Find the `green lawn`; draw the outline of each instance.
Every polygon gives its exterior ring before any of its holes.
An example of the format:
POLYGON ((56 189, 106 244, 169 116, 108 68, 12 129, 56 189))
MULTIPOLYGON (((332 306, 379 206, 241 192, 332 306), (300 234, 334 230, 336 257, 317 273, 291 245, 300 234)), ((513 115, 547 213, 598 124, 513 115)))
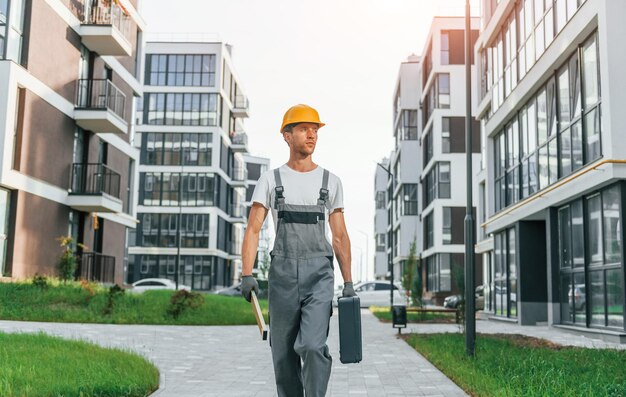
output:
MULTIPOLYGON (((0 283, 0 319, 7 320, 96 323, 131 324, 194 325, 252 325, 256 323, 250 304, 241 297, 231 297, 207 294, 203 294, 204 302, 198 309, 189 309, 176 319, 167 314, 173 291, 151 291, 141 294, 124 293, 115 300, 111 314, 103 314, 108 300, 108 289, 93 286, 85 287, 78 283, 56 284, 44 289, 39 288, 27 282, 22 283, 0 283)), ((267 300, 261 300, 260 304, 264 312, 267 313, 267 300)))
MULTIPOLYGON (((455 323, 455 313, 407 313, 407 323, 455 323)), ((370 310, 377 318, 383 322, 392 322, 392 316, 389 307, 370 306, 370 310)))
POLYGON ((427 359, 468 393, 475 396, 626 396, 626 351, 562 347, 543 340, 517 335, 478 335, 476 343, 476 355, 473 360, 465 356, 465 342, 463 334, 445 334, 425 335, 411 334, 405 336, 406 341, 427 359))
POLYGON ((8 334, 0 333, 0 396, 8 397, 39 396, 43 397, 76 396, 97 396, 101 397, 116 396, 147 396, 159 387, 159 374, 157 368, 139 355, 115 349, 107 349, 81 341, 70 341, 41 334, 8 334))

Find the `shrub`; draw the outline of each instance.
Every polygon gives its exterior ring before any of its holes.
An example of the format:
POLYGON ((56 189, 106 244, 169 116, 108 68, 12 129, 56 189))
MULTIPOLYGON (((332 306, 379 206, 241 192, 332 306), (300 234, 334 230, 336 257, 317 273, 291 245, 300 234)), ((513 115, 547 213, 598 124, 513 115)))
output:
POLYGON ((203 295, 197 292, 193 292, 185 290, 180 290, 171 295, 170 304, 167 310, 168 315, 169 315, 175 319, 177 318, 189 309, 194 309, 198 308, 203 305, 204 301, 203 295))
POLYGON ((32 285, 40 289, 41 290, 46 290, 49 286, 49 281, 47 277, 36 273, 33 278, 32 281, 32 285))
POLYGON ((85 303, 88 305, 93 297, 96 295, 96 292, 94 283, 84 279, 80 279, 80 286, 82 290, 86 292, 86 294, 85 303))
POLYGON ((103 310, 103 315, 110 315, 112 312, 116 301, 118 297, 122 296, 126 291, 116 284, 109 288, 107 296, 107 301, 105 306, 103 310))
MULTIPOLYGON (((58 266, 59 278, 65 283, 70 280, 73 280, 77 269, 77 258, 76 253, 73 247, 74 243, 74 239, 70 236, 62 236, 57 238, 62 248, 62 252, 59 258, 58 266)), ((86 249, 87 247, 79 243, 76 246, 86 249)))

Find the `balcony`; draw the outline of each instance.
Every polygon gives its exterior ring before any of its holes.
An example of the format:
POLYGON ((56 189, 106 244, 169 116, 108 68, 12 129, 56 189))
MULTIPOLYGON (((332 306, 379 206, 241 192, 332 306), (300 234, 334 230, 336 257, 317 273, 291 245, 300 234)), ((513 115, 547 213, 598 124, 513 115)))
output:
POLYGON ((231 149, 235 152, 239 152, 246 153, 249 151, 248 148, 248 138, 247 134, 243 132, 238 132, 240 133, 235 133, 235 135, 231 136, 231 149))
POLYGON ((128 130, 128 123, 124 120, 125 115, 126 95, 120 90, 108 79, 79 79, 77 83, 77 92, 74 118, 78 126, 84 129, 97 133, 109 133, 126 134, 128 130))
POLYGON ((132 45, 128 39, 130 35, 130 19, 126 11, 114 0, 97 0, 86 13, 85 19, 81 25, 80 32, 83 44, 88 48, 102 56, 132 56, 132 45))
POLYGON ((230 177, 232 181, 231 184, 234 187, 248 187, 248 172, 246 167, 234 167, 231 171, 230 177))
POLYGON ((246 211, 246 207, 242 204, 231 203, 229 206, 229 215, 231 219, 232 223, 245 223, 247 215, 246 211))
POLYGON ((232 113, 234 117, 241 118, 249 118, 249 103, 247 97, 240 95, 236 95, 234 100, 233 105, 232 113))
POLYGON ((113 284, 115 281, 115 257, 93 252, 89 252, 87 253, 83 253, 77 272, 79 278, 91 281, 103 283, 109 283, 113 284))
POLYGON ((99 163, 76 163, 72 165, 71 174, 71 187, 68 199, 68 205, 77 210, 85 212, 102 212, 117 213, 122 212, 122 202, 119 197, 120 195, 120 175, 103 164, 99 163))

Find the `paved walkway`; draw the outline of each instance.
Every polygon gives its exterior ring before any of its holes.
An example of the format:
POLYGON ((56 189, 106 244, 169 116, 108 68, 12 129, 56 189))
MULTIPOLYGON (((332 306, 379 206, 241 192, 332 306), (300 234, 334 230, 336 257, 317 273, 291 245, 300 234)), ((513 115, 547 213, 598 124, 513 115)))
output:
MULTIPOLYGON (((43 332, 68 338, 86 339, 102 345, 130 349, 143 355, 156 364, 162 375, 162 388, 153 396, 164 397, 196 397, 275 396, 275 389, 269 344, 261 341, 256 326, 238 326, 234 327, 114 325, 49 323, 0 321, 0 332, 43 332)), ((363 330, 363 363, 344 365, 339 362, 337 324, 337 316, 332 316, 329 345, 334 360, 328 395, 332 397, 361 396, 465 396, 464 392, 403 341, 396 338, 396 333, 389 324, 382 324, 368 311, 362 312, 363 330)))

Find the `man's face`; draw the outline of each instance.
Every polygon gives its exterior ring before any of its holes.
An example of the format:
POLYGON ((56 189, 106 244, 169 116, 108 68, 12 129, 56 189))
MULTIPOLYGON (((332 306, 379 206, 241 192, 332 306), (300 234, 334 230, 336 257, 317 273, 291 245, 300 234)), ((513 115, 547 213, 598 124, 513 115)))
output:
POLYGON ((292 133, 285 133, 285 138, 290 144, 294 151, 305 156, 313 154, 316 145, 319 125, 315 123, 301 123, 292 128, 292 133))

